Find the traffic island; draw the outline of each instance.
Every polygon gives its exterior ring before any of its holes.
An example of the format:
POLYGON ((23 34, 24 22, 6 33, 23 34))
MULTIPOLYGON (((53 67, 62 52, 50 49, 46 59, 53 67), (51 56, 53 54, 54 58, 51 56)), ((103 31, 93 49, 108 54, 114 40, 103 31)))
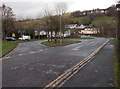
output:
POLYGON ((57 41, 56 42, 54 41, 45 41, 40 44, 43 44, 44 45, 53 47, 58 46, 63 46, 75 43, 78 43, 82 41, 74 40, 62 40, 61 44, 60 45, 60 40, 57 41))

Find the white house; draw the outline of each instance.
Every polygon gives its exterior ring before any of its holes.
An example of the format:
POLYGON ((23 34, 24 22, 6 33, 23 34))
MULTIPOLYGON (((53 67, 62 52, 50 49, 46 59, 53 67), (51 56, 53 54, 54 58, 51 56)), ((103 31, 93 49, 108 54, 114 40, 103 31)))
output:
POLYGON ((97 28, 88 27, 86 28, 85 29, 80 31, 80 34, 89 35, 94 35, 98 33, 99 33, 99 29, 97 28))
POLYGON ((78 29, 85 29, 86 25, 85 27, 82 23, 80 26, 78 25, 74 28, 78 29))
MULTIPOLYGON (((47 32, 43 30, 39 31, 41 32, 35 31, 35 32, 36 37, 38 35, 47 35, 47 32)), ((71 35, 71 33, 70 29, 67 29, 64 33, 64 37, 66 37, 71 35)), ((52 34, 53 37, 55 37, 55 31, 53 31, 52 34)), ((59 37, 60 35, 63 36, 63 34, 59 32, 58 35, 59 37)), ((51 36, 51 32, 49 32, 49 36, 51 36)))
POLYGON ((65 28, 67 28, 71 29, 76 28, 77 24, 68 24, 68 26, 67 24, 65 28))
POLYGON ((43 30, 42 31, 41 30, 39 34, 42 35, 47 35, 47 32, 43 30))

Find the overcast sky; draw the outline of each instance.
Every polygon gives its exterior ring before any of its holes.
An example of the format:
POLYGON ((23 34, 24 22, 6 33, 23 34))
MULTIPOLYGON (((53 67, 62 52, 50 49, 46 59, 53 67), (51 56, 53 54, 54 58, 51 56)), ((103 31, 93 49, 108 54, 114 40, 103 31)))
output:
POLYGON ((20 19, 23 18, 37 18, 35 17, 41 16, 41 15, 43 11, 44 8, 45 10, 45 5, 49 6, 48 7, 48 8, 53 9, 56 3, 61 1, 62 2, 66 2, 68 6, 68 12, 70 12, 78 10, 82 11, 85 10, 90 10, 94 9, 99 8, 103 9, 108 7, 112 5, 112 4, 116 4, 116 1, 118 0, 2 0, 2 3, 4 3, 8 6, 13 8, 14 14, 17 16, 15 17, 20 19))

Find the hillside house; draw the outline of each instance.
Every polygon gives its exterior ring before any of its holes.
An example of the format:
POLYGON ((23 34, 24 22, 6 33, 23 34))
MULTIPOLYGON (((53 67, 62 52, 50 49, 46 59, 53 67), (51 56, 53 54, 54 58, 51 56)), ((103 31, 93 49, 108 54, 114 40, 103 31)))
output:
POLYGON ((97 35, 95 34, 99 33, 99 29, 98 28, 86 27, 85 29, 80 31, 80 34, 83 35, 97 35))

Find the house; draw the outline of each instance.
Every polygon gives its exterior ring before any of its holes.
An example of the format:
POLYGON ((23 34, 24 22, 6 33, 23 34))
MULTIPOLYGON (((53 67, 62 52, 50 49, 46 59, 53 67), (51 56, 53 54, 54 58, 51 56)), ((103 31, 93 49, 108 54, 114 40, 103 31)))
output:
POLYGON ((86 25, 85 27, 82 23, 81 25, 75 24, 69 24, 68 26, 67 24, 65 28, 70 29, 85 29, 86 25))
POLYGON ((35 36, 42 35, 40 36, 47 35, 47 32, 44 30, 36 30, 35 32, 34 30, 35 36))
POLYGON ((47 35, 47 32, 43 30, 41 30, 39 34, 42 35, 47 35))
MULTIPOLYGON (((59 31, 57 36, 61 36, 59 35, 63 36, 64 35, 64 37, 70 36, 71 34, 71 33, 70 29, 65 29, 64 33, 65 34, 61 33, 59 31)), ((47 32, 44 30, 36 31, 38 30, 34 31, 35 32, 35 36, 40 36, 38 35, 44 36, 46 36, 44 35, 48 36, 47 32)), ((55 31, 52 31, 52 37, 55 37, 55 31)), ((51 37, 51 32, 49 32, 49 36, 51 37)))
POLYGON ((82 29, 80 30, 85 29, 86 25, 85 27, 82 23, 81 25, 78 25, 74 28, 77 29, 82 29))
MULTIPOLYGON (((71 30, 70 29, 66 29, 64 32, 64 34, 60 32, 59 31, 57 35, 58 37, 62 36, 67 37, 71 35, 71 30)), ((53 30, 52 34, 52 37, 55 37, 55 32, 53 30)), ((51 32, 49 32, 49 36, 51 37, 51 32)))
POLYGON ((108 14, 107 9, 102 9, 96 8, 98 9, 88 10, 82 11, 80 14, 80 16, 84 16, 92 14, 96 14, 100 13, 103 14, 107 14, 107 12, 108 14))
POLYGON ((77 24, 69 24, 65 26, 65 28, 72 29, 76 28, 77 24))
POLYGON ((83 35, 95 35, 99 33, 99 29, 98 28, 90 27, 86 27, 85 29, 80 31, 80 34, 83 35))

